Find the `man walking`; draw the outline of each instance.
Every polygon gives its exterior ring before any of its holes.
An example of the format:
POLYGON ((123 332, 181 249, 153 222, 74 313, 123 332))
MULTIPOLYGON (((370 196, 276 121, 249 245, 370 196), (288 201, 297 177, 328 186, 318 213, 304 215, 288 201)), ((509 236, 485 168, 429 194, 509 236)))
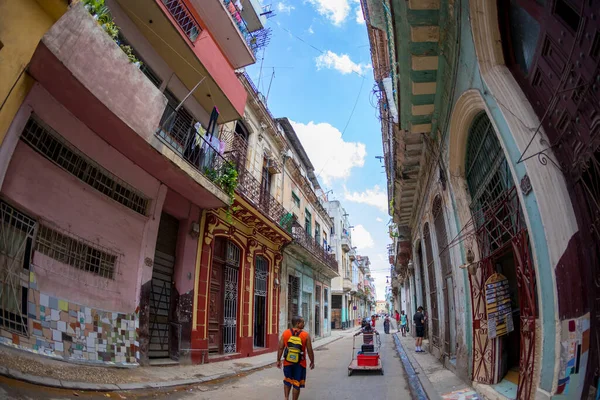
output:
POLYGON ((284 331, 280 340, 277 357, 277 368, 281 368, 281 357, 284 356, 283 368, 284 376, 284 392, 285 400, 289 400, 290 390, 293 388, 292 400, 298 400, 300 393, 300 389, 305 387, 306 375, 306 353, 310 359, 310 370, 314 369, 315 363, 311 339, 309 334, 303 330, 305 323, 304 319, 300 316, 295 316, 292 320, 292 328, 284 331))
POLYGON ((423 307, 419 306, 417 311, 415 314, 413 319, 415 324, 416 334, 416 343, 415 341, 416 352, 425 352, 422 349, 422 342, 424 335, 424 327, 425 318, 423 312, 423 307))
POLYGON ((406 336, 407 328, 407 315, 406 315, 404 310, 402 310, 400 317, 401 317, 400 321, 401 325, 402 336, 404 337, 406 336))

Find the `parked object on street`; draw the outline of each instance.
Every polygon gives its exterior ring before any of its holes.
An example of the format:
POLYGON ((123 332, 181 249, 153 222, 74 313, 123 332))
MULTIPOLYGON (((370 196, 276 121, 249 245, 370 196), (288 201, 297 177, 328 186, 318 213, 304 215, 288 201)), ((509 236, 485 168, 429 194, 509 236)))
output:
POLYGON ((376 330, 371 329, 370 325, 366 325, 358 332, 353 337, 352 359, 348 367, 348 376, 351 376, 353 372, 357 370, 368 371, 379 371, 383 375, 384 371, 379 352, 381 347, 381 342, 379 334, 376 330), (356 336, 361 334, 363 335, 363 343, 358 351, 356 344, 356 336))

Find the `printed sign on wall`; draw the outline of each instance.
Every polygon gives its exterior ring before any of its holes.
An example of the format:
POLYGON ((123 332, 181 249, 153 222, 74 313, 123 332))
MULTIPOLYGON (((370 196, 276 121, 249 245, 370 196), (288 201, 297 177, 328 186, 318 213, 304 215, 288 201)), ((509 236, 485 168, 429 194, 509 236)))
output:
POLYGON ((485 284, 486 296, 486 309, 488 321, 488 336, 490 339, 506 335, 514 330, 512 314, 509 283, 507 278, 501 274, 495 273, 487 279, 485 284))

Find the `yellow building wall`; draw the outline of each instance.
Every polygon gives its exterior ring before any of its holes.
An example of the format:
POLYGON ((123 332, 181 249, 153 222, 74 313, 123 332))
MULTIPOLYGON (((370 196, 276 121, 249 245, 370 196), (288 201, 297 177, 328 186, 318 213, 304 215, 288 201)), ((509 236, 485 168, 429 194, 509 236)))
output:
POLYGON ((27 75, 26 68, 42 36, 67 9, 67 0, 0 0, 0 40, 3 46, 0 50, 0 143, 2 142, 15 115, 34 82, 32 78, 27 75))

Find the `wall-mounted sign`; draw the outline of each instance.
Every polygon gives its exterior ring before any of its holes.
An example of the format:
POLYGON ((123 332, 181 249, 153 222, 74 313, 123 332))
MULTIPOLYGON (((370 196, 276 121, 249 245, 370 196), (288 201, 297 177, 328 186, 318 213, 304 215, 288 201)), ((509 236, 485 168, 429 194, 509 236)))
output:
POLYGON ((485 285, 486 305, 486 309, 488 321, 488 336, 490 339, 506 335, 514 330, 512 314, 509 283, 507 278, 501 274, 495 273, 487 279, 485 285))

